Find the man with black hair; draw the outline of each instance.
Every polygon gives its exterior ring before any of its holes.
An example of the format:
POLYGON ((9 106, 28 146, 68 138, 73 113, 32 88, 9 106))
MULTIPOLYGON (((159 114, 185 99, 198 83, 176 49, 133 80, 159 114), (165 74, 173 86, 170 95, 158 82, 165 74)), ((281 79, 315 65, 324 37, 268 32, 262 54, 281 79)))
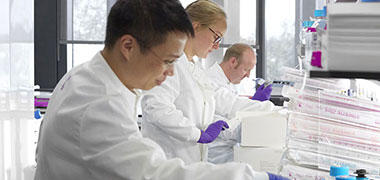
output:
POLYGON ((135 104, 139 96, 139 89, 147 90, 161 84, 168 76, 173 76, 173 64, 177 58, 181 56, 187 39, 194 35, 192 25, 180 3, 176 0, 118 0, 112 8, 108 17, 105 48, 94 56, 90 61, 74 68, 63 77, 57 85, 49 102, 47 112, 42 123, 38 145, 37 158, 36 180, 113 180, 140 179, 236 179, 268 179, 267 174, 254 172, 248 164, 232 163, 218 166, 208 163, 199 163, 188 165, 178 158, 168 160, 159 145, 147 138, 142 137, 137 125, 135 104))

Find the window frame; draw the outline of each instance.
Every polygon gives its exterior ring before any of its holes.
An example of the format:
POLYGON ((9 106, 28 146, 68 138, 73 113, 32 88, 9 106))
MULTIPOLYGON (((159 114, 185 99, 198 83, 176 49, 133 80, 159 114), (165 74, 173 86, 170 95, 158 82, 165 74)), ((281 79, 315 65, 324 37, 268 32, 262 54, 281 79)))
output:
MULTIPOLYGON (((52 90, 67 71, 67 45, 86 44, 104 44, 104 41, 68 40, 66 32, 67 26, 67 0, 40 0, 35 2, 35 8, 34 14, 35 18, 35 84, 40 86, 41 89, 45 89, 52 90)), ((255 49, 257 54, 256 77, 265 78, 266 73, 265 52, 265 0, 256 0, 256 44, 249 44, 255 49)), ((304 18, 309 16, 301 14, 301 9, 304 7, 314 6, 313 3, 301 0, 302 1, 296 1, 296 15, 295 40, 298 44, 298 33, 300 28, 298 20, 301 15, 303 20, 304 18)), ((116 2, 116 0, 107 0, 107 15, 112 5, 116 2)), ((219 45, 222 48, 228 48, 233 44, 227 44, 223 43, 219 45)), ((223 2, 226 0, 215 0, 223 2)))

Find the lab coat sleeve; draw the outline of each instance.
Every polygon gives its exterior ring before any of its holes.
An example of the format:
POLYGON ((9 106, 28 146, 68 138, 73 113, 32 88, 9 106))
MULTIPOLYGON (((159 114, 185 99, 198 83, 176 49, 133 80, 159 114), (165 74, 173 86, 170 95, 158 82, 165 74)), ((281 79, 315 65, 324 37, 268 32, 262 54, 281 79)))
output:
POLYGON ((161 86, 157 86, 151 90, 144 93, 141 103, 143 115, 143 123, 150 123, 164 131, 172 137, 177 139, 181 141, 196 142, 199 140, 201 132, 199 128, 196 127, 195 123, 184 116, 182 111, 176 108, 174 102, 179 94, 178 89, 180 89, 179 84, 180 79, 176 76, 168 77, 168 78, 161 86))
POLYGON ((143 138, 138 129, 136 121, 132 119, 126 102, 120 101, 118 96, 114 97, 107 97, 90 104, 81 117, 80 130, 79 138, 80 144, 78 154, 79 152, 83 160, 84 166, 88 168, 88 173, 92 175, 93 179, 111 179, 115 180, 138 179, 181 179, 185 180, 212 179, 258 179, 267 180, 268 176, 264 173, 254 172, 248 164, 230 163, 218 166, 208 163, 197 163, 189 165, 185 165, 183 161, 178 158, 167 160, 163 151, 158 145, 149 139, 143 138))
MULTIPOLYGON (((241 132, 239 124, 237 127, 232 127, 230 131, 230 129, 227 129, 223 131, 220 133, 219 137, 224 140, 232 140, 238 142, 240 142, 240 134, 241 132)), ((224 117, 217 114, 215 114, 214 117, 214 121, 223 120, 227 122, 227 123, 232 121, 224 117)), ((234 121, 235 121, 235 119, 231 120, 234 121)))
POLYGON ((248 98, 240 97, 236 95, 224 87, 220 87, 222 88, 217 89, 215 93, 216 105, 216 114, 225 117, 230 120, 226 122, 230 125, 230 130, 233 130, 239 126, 240 122, 238 118, 236 117, 236 113, 239 111, 251 111, 251 112, 255 111, 259 112, 268 111, 272 111, 274 107, 273 103, 269 101, 260 101, 252 100, 248 98))

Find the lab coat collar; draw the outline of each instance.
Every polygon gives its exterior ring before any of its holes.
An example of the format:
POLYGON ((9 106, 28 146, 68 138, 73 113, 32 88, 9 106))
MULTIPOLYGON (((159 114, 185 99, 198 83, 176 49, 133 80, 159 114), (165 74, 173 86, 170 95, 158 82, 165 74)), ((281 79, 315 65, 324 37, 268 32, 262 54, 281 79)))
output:
POLYGON ((184 54, 179 60, 179 64, 182 66, 186 67, 191 74, 194 79, 202 89, 206 89, 209 90, 213 89, 213 88, 206 74, 205 73, 203 68, 202 68, 200 63, 198 63, 192 62, 188 60, 186 55, 184 54))
POLYGON ((212 67, 213 70, 214 68, 217 73, 219 78, 220 77, 221 77, 222 83, 227 85, 231 85, 231 83, 225 74, 223 70, 219 64, 217 63, 215 63, 212 67))
POLYGON ((99 76, 102 77, 106 77, 110 86, 120 93, 122 93, 126 95, 128 99, 135 99, 136 95, 141 93, 137 93, 135 92, 140 92, 139 90, 135 90, 135 89, 132 91, 130 90, 124 85, 113 71, 106 61, 101 53, 101 51, 100 51, 95 55, 94 59, 94 63, 99 65, 98 70, 100 71, 97 73, 103 73, 104 76, 99 76))
POLYGON ((184 52, 183 54, 178 60, 178 64, 182 65, 180 66, 185 66, 189 71, 190 73, 194 73, 195 69, 195 63, 190 61, 189 60, 184 52))

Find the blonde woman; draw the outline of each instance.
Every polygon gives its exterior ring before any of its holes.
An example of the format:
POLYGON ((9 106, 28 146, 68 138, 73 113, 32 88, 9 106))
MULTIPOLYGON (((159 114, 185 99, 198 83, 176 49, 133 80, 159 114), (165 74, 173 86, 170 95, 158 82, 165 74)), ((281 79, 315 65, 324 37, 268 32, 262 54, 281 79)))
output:
POLYGON ((227 25, 225 12, 216 4, 210 1, 202 0, 191 3, 186 9, 194 29, 195 37, 188 40, 184 49, 184 55, 179 58, 176 63, 173 77, 169 77, 162 85, 157 87, 146 93, 142 100, 142 106, 143 116, 142 131, 143 135, 156 141, 162 147, 169 158, 179 157, 187 163, 192 163, 202 161, 207 161, 207 143, 214 141, 224 127, 224 130, 233 124, 227 124, 223 121, 219 121, 213 122, 215 112, 229 119, 234 117, 237 110, 247 109, 262 110, 271 110, 273 104, 269 102, 261 102, 238 98, 230 92, 215 90, 210 84, 205 74, 201 68, 197 66, 193 59, 194 55, 204 59, 213 50, 218 49, 220 41, 226 31, 227 25))
MULTIPOLYGON (((146 93, 141 102, 143 113, 142 131, 143 135, 157 142, 163 149, 168 158, 174 158, 179 157, 187 164, 196 163, 202 161, 207 161, 208 149, 207 144, 215 140, 221 131, 229 127, 232 131, 240 123, 236 120, 231 120, 226 122, 219 120, 213 123, 215 114, 226 119, 232 119, 238 110, 257 111, 267 111, 272 110, 273 105, 270 101, 262 102, 256 101, 245 98, 240 98, 226 89, 215 89, 208 80, 206 75, 202 68, 197 66, 193 59, 194 55, 205 59, 209 53, 214 50, 219 48, 219 44, 226 31, 227 25, 225 12, 217 5, 211 1, 201 0, 192 3, 186 9, 194 28, 195 36, 189 39, 185 45, 184 54, 179 58, 174 66, 174 75, 168 78, 165 82, 146 93)), ((285 178, 268 173, 254 172, 248 173, 246 171, 241 175, 254 179, 285 180, 285 178)), ((232 168, 239 167, 234 163, 227 163, 222 166, 232 166, 232 168)), ((235 179, 245 179, 243 177, 235 179)))

